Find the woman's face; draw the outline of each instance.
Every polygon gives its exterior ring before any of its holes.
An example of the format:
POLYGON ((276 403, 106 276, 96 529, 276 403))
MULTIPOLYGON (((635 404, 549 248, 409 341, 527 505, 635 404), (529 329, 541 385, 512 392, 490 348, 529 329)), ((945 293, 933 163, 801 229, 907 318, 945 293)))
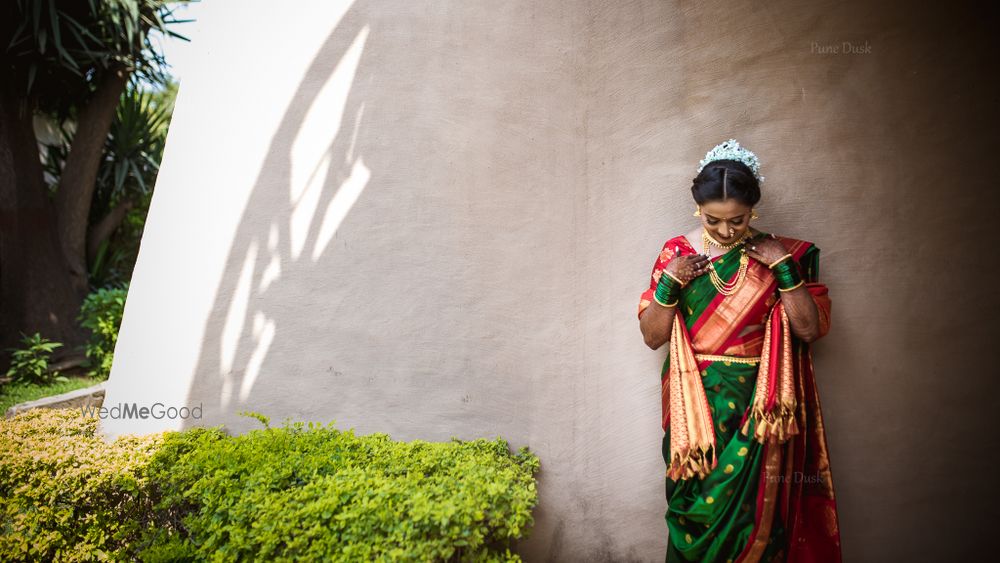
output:
POLYGON ((714 238, 720 242, 726 243, 738 240, 749 227, 751 207, 741 203, 733 198, 725 200, 715 200, 707 202, 701 205, 701 220, 704 227, 714 238))

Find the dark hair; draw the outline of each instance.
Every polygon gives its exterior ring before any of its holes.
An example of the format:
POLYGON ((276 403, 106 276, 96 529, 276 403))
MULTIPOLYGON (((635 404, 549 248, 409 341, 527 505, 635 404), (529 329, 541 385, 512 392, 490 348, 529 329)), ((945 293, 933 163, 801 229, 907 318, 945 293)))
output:
POLYGON ((727 159, 710 161, 694 179, 691 189, 695 201, 700 205, 712 200, 735 199, 751 207, 757 204, 761 198, 760 186, 758 181, 748 166, 740 161, 727 159))

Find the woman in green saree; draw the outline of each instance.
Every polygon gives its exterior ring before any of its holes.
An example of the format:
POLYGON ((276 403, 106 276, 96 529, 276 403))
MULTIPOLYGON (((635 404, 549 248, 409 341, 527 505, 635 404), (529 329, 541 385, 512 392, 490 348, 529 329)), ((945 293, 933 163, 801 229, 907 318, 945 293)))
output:
POLYGON ((756 156, 729 139, 708 153, 691 188, 702 224, 695 231, 666 240, 653 268, 650 286, 641 296, 638 315, 645 342, 652 350, 668 343, 669 351, 661 373, 663 457, 667 465, 666 483, 668 542, 666 561, 749 562, 763 561, 824 562, 841 560, 836 504, 818 394, 808 345, 829 332, 830 302, 826 287, 818 281, 818 248, 810 242, 766 233, 749 225, 760 197, 759 165, 756 156))

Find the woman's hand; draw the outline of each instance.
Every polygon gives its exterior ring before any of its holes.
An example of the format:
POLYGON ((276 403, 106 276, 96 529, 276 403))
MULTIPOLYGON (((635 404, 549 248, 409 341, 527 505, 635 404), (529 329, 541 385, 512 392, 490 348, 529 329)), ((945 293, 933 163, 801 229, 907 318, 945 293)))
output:
MULTIPOLYGON (((640 328, 647 346, 655 350, 669 341, 677 307, 670 306, 666 307, 655 305, 646 308, 640 316, 640 328)), ((655 278, 659 284, 668 274, 685 285, 693 279, 707 272, 709 268, 709 258, 700 254, 676 256, 678 249, 674 248, 675 257, 670 260, 659 274, 659 278, 655 278)))
POLYGON ((774 237, 767 237, 756 240, 746 242, 745 246, 747 255, 756 260, 768 266, 785 256, 788 252, 784 245, 774 237))
POLYGON ((707 272, 709 268, 709 261, 707 257, 701 254, 689 255, 679 256, 670 261, 664 269, 664 275, 669 273, 679 280, 685 285, 695 278, 707 272))

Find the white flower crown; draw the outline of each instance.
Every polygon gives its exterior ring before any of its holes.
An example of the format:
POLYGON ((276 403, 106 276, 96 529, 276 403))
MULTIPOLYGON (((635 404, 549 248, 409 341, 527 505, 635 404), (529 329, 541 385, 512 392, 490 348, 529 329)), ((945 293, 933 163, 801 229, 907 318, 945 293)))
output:
POLYGON ((748 166, 761 185, 764 181, 764 177, 759 174, 760 165, 758 157, 754 153, 743 147, 734 139, 729 139, 716 146, 706 153, 705 158, 700 161, 698 169, 699 174, 708 163, 717 160, 735 160, 743 163, 748 166))

